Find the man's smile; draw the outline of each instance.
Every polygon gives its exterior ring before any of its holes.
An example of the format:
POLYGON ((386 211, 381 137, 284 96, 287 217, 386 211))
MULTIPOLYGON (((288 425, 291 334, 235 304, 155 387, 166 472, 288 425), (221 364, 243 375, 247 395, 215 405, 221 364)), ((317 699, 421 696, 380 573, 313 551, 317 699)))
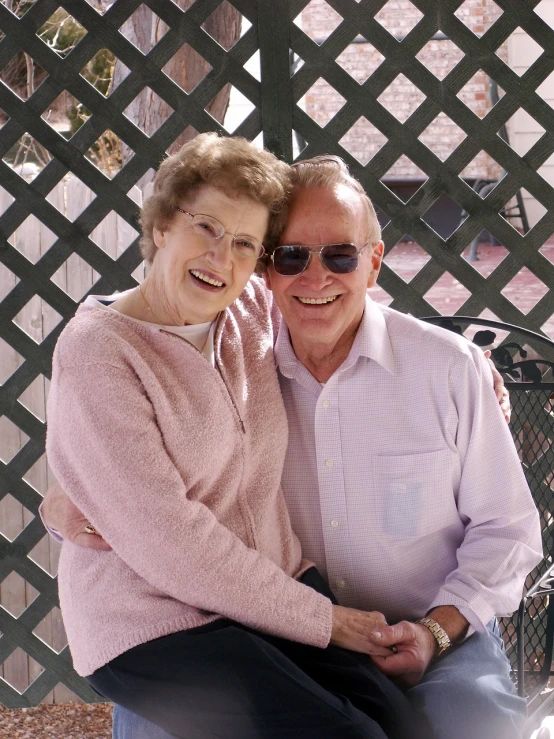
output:
POLYGON ((308 305, 321 305, 330 303, 336 300, 339 296, 339 294, 325 297, 315 298, 309 297, 295 296, 297 300, 303 304, 308 305))

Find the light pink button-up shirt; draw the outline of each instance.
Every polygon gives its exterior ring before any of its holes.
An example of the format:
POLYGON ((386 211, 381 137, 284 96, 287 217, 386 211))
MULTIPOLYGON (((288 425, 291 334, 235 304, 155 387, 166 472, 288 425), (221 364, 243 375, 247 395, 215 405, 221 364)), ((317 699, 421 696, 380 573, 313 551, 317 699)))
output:
POLYGON ((304 556, 315 562, 342 605, 383 612, 390 622, 421 617, 433 606, 454 604, 475 629, 482 631, 492 616, 511 614, 518 606, 526 574, 542 559, 539 520, 507 425, 502 416, 492 386, 489 367, 480 350, 461 337, 367 300, 365 313, 349 357, 323 387, 296 358, 283 323, 275 350, 289 423, 289 442, 283 486, 294 529, 302 542, 304 556))

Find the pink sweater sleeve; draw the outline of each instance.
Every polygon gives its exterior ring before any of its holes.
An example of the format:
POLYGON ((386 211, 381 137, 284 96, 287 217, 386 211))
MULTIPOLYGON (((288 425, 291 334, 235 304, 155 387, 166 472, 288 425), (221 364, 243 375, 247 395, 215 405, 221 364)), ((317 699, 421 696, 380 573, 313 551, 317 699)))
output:
MULTIPOLYGON (((47 450, 49 461, 60 483, 72 499, 125 563, 151 585, 186 604, 230 618, 253 628, 292 640, 325 648, 331 636, 332 606, 328 599, 290 577, 268 558, 248 547, 218 520, 206 506, 188 498, 184 483, 166 451, 151 404, 133 371, 103 363, 59 367, 59 360, 55 364, 48 405, 47 450)), ((190 454, 194 453, 195 441, 191 438, 190 454)))

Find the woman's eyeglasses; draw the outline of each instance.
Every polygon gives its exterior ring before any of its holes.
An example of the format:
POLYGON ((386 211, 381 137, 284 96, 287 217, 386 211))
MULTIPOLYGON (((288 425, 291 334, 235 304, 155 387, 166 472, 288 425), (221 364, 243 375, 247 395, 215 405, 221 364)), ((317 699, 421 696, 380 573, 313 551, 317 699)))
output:
POLYGON ((264 253, 264 248, 262 244, 249 236, 235 235, 226 231, 223 225, 216 219, 210 216, 201 214, 192 214, 177 206, 176 210, 190 218, 190 224, 193 231, 211 243, 221 242, 227 232, 232 238, 231 248, 238 257, 242 258, 259 259, 264 253))
POLYGON ((330 271, 337 274, 347 274, 357 270, 360 256, 371 243, 359 249, 352 243, 322 245, 319 249, 313 250, 309 247, 300 245, 286 245, 277 247, 270 256, 274 269, 278 274, 286 276, 297 276, 306 270, 313 255, 318 255, 323 265, 330 271))

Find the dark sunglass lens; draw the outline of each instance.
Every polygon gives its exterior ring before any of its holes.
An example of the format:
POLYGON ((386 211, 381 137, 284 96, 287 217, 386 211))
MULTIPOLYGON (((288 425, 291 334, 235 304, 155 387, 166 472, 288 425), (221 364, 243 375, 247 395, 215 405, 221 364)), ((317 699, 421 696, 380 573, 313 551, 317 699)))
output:
POLYGON ((322 260, 327 269, 335 273, 344 274, 352 272, 356 269, 358 262, 358 252, 356 247, 352 244, 338 244, 334 245, 329 245, 324 247, 321 253, 322 260))
POLYGON ((279 247, 274 251, 273 260, 274 267, 277 273, 282 275, 289 276, 300 274, 305 268, 309 259, 309 250, 304 247, 279 247))

